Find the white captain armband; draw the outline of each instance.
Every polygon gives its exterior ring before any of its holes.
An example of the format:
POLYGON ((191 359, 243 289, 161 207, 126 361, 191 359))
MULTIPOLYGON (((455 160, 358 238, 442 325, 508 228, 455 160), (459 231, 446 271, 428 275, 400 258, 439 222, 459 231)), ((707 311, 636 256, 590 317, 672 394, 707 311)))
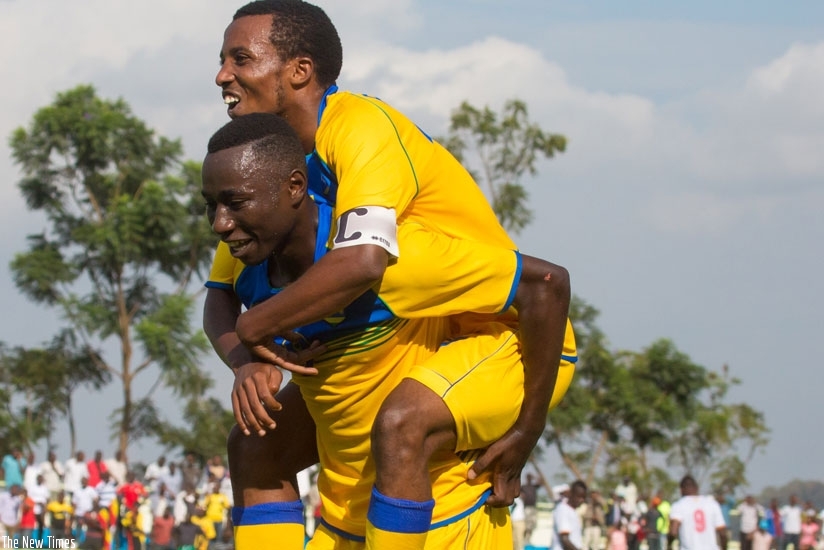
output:
POLYGON ((382 247, 391 255, 397 259, 399 252, 397 237, 397 223, 394 209, 377 206, 366 206, 352 209, 340 215, 337 220, 337 231, 333 243, 333 249, 366 244, 372 244, 382 247))

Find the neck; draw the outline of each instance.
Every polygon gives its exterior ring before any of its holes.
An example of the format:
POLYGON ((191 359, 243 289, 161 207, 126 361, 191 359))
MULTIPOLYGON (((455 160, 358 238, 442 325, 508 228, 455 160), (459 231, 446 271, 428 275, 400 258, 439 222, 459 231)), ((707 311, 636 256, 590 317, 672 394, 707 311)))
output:
POLYGON ((283 112, 283 116, 298 135, 305 154, 311 153, 315 146, 315 136, 318 126, 318 112, 326 89, 310 84, 300 91, 296 96, 292 105, 283 112))
POLYGON ((318 207, 308 196, 299 207, 303 212, 298 217, 298 222, 290 233, 288 242, 281 250, 273 252, 269 262, 269 274, 270 284, 275 287, 283 287, 296 280, 314 263, 315 245, 317 239, 318 223, 318 207))

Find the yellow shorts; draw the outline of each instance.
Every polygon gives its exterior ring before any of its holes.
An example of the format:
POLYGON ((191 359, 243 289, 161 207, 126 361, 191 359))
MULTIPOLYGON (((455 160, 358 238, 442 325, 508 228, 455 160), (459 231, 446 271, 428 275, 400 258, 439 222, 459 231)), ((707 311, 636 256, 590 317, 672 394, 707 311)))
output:
MULTIPOLYGON (((453 319, 454 331, 467 336, 446 343, 431 357, 421 364, 413 367, 407 377, 416 380, 441 396, 454 418, 457 431, 457 451, 484 448, 498 440, 514 423, 519 413, 524 396, 524 371, 518 334, 506 322, 490 322, 490 316, 467 314, 453 319)), ((574 373, 574 363, 562 358, 550 407, 557 405, 569 387, 574 373)), ((571 326, 568 322, 563 356, 575 357, 575 344, 571 326)))
MULTIPOLYGON (((494 508, 483 505, 468 515, 442 526, 435 525, 428 533, 424 549, 429 550, 512 550, 512 528, 508 508, 494 508)), ((352 540, 334 532, 323 525, 319 525, 305 550, 364 550, 365 542, 352 540)))

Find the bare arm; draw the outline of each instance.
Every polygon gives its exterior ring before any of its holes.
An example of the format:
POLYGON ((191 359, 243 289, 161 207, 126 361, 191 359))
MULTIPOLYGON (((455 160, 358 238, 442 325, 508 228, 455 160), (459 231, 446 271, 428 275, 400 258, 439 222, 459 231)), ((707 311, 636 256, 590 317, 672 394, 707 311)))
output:
POLYGON ((672 547, 672 543, 678 538, 678 533, 680 526, 680 521, 671 519, 669 527, 669 531, 667 535, 667 548, 668 550, 672 547))
POLYGON ((343 309, 379 281, 385 272, 390 255, 383 248, 373 245, 361 245, 331 250, 295 281, 276 295, 239 316, 236 326, 236 332, 242 343, 263 360, 278 363, 277 355, 272 352, 271 343, 274 337, 323 319, 343 309))
POLYGON ((559 537, 563 550, 580 550, 569 540, 569 533, 561 533, 559 537))
POLYGON ((258 361, 241 342, 235 331, 235 325, 241 311, 241 305, 234 291, 208 288, 204 307, 203 328, 213 347, 221 359, 235 373, 235 380, 232 391, 233 412, 239 427, 248 435, 253 431, 261 435, 265 434, 265 430, 274 428, 275 424, 267 410, 280 410, 281 405, 274 397, 280 387, 282 380, 282 374, 274 365, 258 361))
POLYGON ((721 550, 727 550, 728 546, 728 539, 727 530, 726 526, 717 528, 717 534, 719 542, 719 546, 721 550))
POLYGON ((525 373, 524 386, 524 399, 516 422, 505 435, 478 458, 470 472, 470 480, 486 469, 493 469, 493 493, 486 502, 494 506, 508 506, 519 493, 521 472, 545 427, 549 404, 554 391, 563 347, 570 296, 569 276, 567 270, 560 266, 529 256, 524 256, 521 279, 517 291, 514 304, 518 312, 525 373))

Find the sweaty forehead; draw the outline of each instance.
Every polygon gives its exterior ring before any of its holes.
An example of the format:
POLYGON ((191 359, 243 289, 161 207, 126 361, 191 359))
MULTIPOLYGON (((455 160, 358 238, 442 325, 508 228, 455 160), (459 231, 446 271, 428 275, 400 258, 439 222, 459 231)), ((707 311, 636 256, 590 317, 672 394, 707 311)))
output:
POLYGON ((272 46, 269 38, 272 26, 272 16, 268 15, 243 16, 235 20, 225 29, 223 50, 229 49, 243 47, 253 47, 272 46))

